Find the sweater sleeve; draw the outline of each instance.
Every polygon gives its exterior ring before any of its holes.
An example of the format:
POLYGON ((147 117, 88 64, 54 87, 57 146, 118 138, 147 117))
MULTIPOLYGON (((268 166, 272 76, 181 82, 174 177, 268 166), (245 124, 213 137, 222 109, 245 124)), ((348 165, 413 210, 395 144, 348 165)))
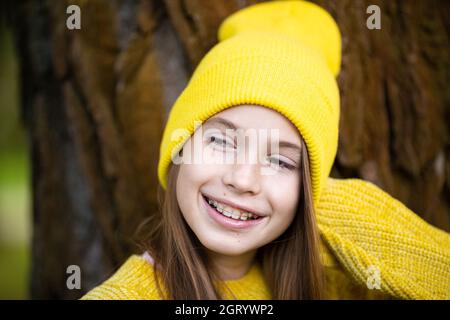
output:
POLYGON ((334 255, 323 240, 321 242, 321 250, 322 262, 324 267, 325 281, 325 286, 324 299, 339 300, 375 300, 393 299, 392 296, 376 288, 369 288, 365 285, 362 285, 352 277, 334 255))
MULTIPOLYGON (((322 239, 336 261, 334 266, 326 268, 330 295, 338 295, 339 285, 350 281, 362 287, 367 288, 375 286, 375 290, 369 290, 370 295, 377 292, 383 295, 398 299, 450 299, 450 235, 443 231, 427 223, 400 202, 371 183, 356 179, 339 180, 330 178, 322 193, 317 209, 317 220, 322 239)), ((366 294, 367 290, 361 294, 366 294)))

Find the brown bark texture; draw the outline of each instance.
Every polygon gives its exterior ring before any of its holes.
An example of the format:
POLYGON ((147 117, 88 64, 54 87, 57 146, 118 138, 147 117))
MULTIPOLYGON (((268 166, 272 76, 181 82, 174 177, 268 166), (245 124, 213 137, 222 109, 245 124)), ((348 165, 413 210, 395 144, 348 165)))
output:
MULTIPOLYGON (((32 298, 76 298, 108 277, 137 248, 132 240, 138 224, 156 210, 157 164, 161 136, 169 110, 202 57, 217 42, 216 33, 221 21, 231 13, 259 1, 241 0, 87 0, 56 1, 26 0, 12 4, 13 20, 21 63, 22 109, 23 121, 28 132, 32 170, 33 214, 33 263, 31 273, 32 298), (68 265, 79 265, 82 272, 82 290, 69 290, 66 285, 68 265), (81 8, 81 30, 68 30, 66 8, 73 3, 81 8)), ((342 69, 338 79, 341 95, 341 112, 339 149, 331 176, 362 178, 373 182, 400 200, 431 224, 450 232, 450 156, 449 133, 450 113, 449 68, 449 3, 444 1, 339 1, 314 1, 328 10, 338 23, 342 34, 342 69), (366 8, 373 3, 381 8, 381 30, 368 30, 366 8)))

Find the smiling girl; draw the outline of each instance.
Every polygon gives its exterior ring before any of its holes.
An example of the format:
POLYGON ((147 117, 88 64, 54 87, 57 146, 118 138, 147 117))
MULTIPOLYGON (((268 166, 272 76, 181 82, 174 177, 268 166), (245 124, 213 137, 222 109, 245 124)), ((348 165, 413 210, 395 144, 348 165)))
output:
POLYGON ((339 92, 335 78, 340 70, 341 39, 338 27, 330 15, 317 5, 302 1, 284 1, 257 4, 234 13, 223 22, 219 30, 219 42, 201 61, 188 84, 172 108, 163 135, 158 169, 160 210, 146 222, 145 254, 132 256, 110 279, 87 294, 84 299, 275 299, 364 298, 449 298, 450 235, 427 224, 403 205, 370 183, 355 179, 339 180, 329 178, 338 145, 339 109, 339 92))
MULTIPOLYGON (((322 287, 322 273, 318 249, 318 235, 313 212, 306 147, 296 129, 285 117, 275 111, 259 106, 244 105, 227 109, 208 119, 203 126, 204 135, 202 161, 198 164, 185 164, 190 158, 178 167, 172 167, 169 173, 169 185, 173 182, 173 188, 168 186, 168 190, 176 190, 172 196, 170 191, 165 195, 179 205, 180 211, 176 211, 178 217, 183 216, 185 221, 178 221, 180 229, 198 240, 209 266, 209 272, 214 271, 215 278, 230 280, 244 277, 256 259, 267 268, 266 273, 273 276, 266 279, 270 287, 280 293, 280 297, 301 297, 318 298, 322 287), (225 134, 231 130, 241 132, 243 137, 250 137, 252 132, 260 133, 257 139, 243 146, 236 143, 241 139, 225 134), (273 142, 263 138, 269 134, 260 134, 273 129, 279 131, 278 154, 270 153, 273 142), (210 136, 206 133, 211 129, 218 129, 217 133, 210 136), (304 252, 306 256, 290 254, 293 252, 304 252), (231 153, 230 164, 223 161, 231 153), (240 164, 239 152, 245 153, 240 164), (293 283, 304 284, 297 287, 293 283), (267 161, 258 161, 265 157, 267 161)), ((201 270, 207 275, 207 270, 203 267, 199 256, 198 264, 191 271, 193 276, 201 270)), ((208 298, 216 297, 211 287, 202 289, 206 293, 210 290, 208 298)), ((174 281, 172 291, 179 290, 179 280, 174 281)), ((192 138, 194 141, 201 130, 197 130, 192 138)), ((186 259, 190 259, 192 252, 187 252, 186 259)))

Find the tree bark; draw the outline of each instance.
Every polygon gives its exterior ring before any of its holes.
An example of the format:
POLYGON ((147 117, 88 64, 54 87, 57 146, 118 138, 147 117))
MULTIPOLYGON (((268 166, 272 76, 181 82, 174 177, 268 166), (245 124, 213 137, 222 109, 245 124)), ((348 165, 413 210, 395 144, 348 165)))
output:
MULTIPOLYGON (((125 0, 51 1, 27 0, 14 5, 14 20, 21 65, 23 121, 28 133, 32 166, 33 212, 33 233, 32 298, 77 298, 109 276, 137 248, 132 240, 138 224, 156 210, 157 168, 160 141, 169 110, 202 57, 216 42, 217 29, 223 19, 231 13, 258 1, 236 0, 125 0), (66 285, 68 265, 79 265, 82 272, 82 290, 69 290, 66 285), (81 9, 81 30, 67 30, 66 7, 76 3, 81 9)), ((343 42, 342 70, 338 78, 341 95, 340 146, 331 176, 361 178, 374 182, 435 226, 450 232, 449 198, 450 188, 449 104, 449 61, 448 57, 449 5, 443 1, 314 1, 329 11, 339 24, 343 42), (381 30, 368 30, 366 7, 376 3, 381 9, 381 30)))

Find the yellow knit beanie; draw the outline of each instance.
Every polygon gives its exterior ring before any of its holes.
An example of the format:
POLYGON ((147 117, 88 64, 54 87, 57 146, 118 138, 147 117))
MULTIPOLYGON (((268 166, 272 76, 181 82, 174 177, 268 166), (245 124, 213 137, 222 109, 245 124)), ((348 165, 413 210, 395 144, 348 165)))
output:
POLYGON ((219 43, 207 53, 194 72, 187 86, 175 103, 169 115, 161 143, 158 176, 164 190, 167 185, 167 171, 173 156, 177 154, 183 145, 194 132, 196 123, 205 121, 210 117, 230 107, 241 105, 261 105, 277 111, 283 115, 297 127, 307 146, 310 160, 313 197, 315 204, 318 200, 321 188, 329 175, 337 150, 339 115, 339 93, 335 77, 339 73, 341 56, 341 39, 339 30, 333 18, 322 8, 312 3, 304 1, 276 1, 257 4, 243 9, 229 16, 219 27, 219 43), (190 134, 173 135, 181 129, 190 134))

